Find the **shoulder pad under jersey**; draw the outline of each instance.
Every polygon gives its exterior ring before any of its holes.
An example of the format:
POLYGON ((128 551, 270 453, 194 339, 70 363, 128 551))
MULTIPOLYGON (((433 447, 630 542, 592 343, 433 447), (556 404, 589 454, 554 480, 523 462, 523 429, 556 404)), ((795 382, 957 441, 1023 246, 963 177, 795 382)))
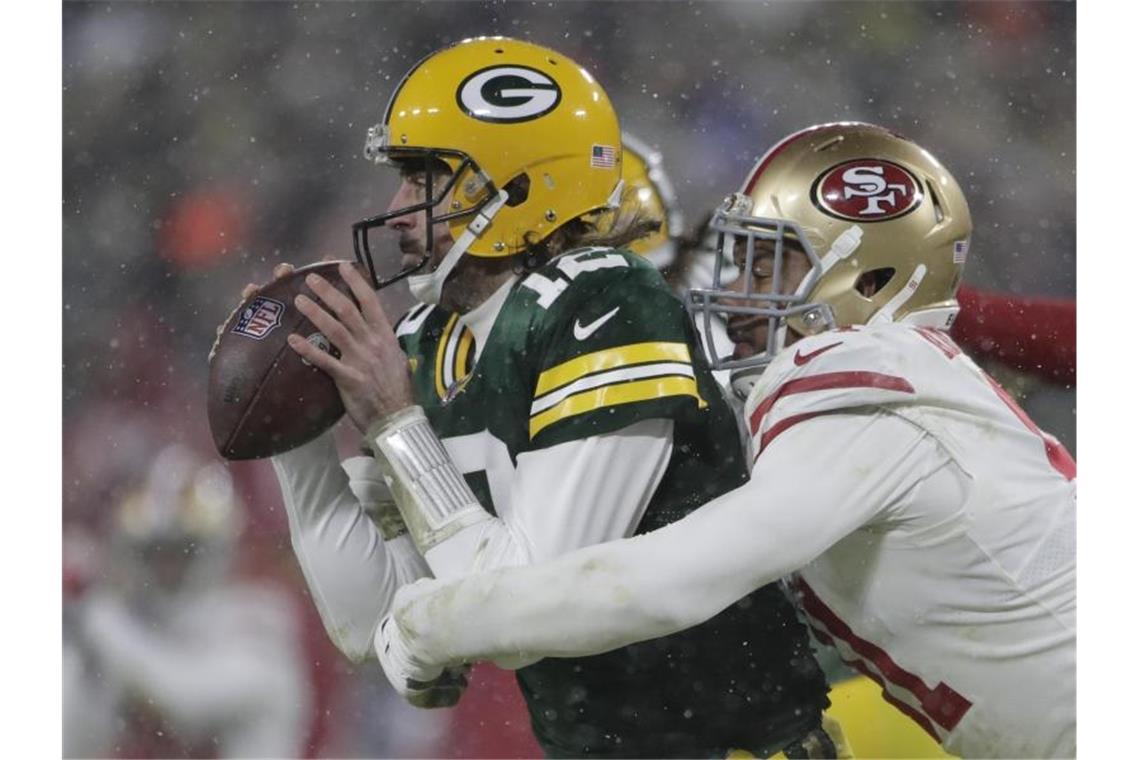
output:
POLYGON ((761 376, 745 404, 745 417, 757 455, 782 432, 793 425, 821 414, 863 407, 908 403, 917 396, 911 376, 914 328, 900 325, 890 325, 875 328, 858 327, 835 330, 801 340, 781 352, 761 376))

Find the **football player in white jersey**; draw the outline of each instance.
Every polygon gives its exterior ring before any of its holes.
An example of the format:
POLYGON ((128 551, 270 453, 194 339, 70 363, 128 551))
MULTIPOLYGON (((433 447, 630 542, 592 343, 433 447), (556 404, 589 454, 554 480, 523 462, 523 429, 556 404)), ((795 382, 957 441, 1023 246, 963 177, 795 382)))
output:
POLYGON ((716 214, 713 224, 729 263, 718 264, 712 288, 692 292, 691 306, 706 328, 717 313, 726 316, 735 352, 718 363, 733 372, 736 391, 747 393, 746 418, 752 436, 754 464, 751 481, 684 519, 647 535, 582 549, 545 564, 476 575, 455 582, 421 581, 402 590, 377 637, 378 654, 394 686, 431 678, 448 664, 489 658, 516 665, 539 657, 587 655, 680 630, 705 620, 762 584, 797 571, 791 582, 817 635, 838 648, 852 665, 884 686, 884 696, 956 755, 1047 757, 1075 755, 1075 462, 1056 440, 1043 432, 948 337, 972 224, 958 183, 928 151, 904 138, 872 125, 839 122, 797 132, 770 149, 716 214))
POLYGON ((128 490, 114 511, 106 577, 66 603, 64 615, 64 757, 191 757, 296 757, 304 753, 314 696, 303 656, 300 612, 284 590, 256 580, 239 580, 230 570, 245 511, 225 468, 176 443, 158 451, 144 476, 128 490))

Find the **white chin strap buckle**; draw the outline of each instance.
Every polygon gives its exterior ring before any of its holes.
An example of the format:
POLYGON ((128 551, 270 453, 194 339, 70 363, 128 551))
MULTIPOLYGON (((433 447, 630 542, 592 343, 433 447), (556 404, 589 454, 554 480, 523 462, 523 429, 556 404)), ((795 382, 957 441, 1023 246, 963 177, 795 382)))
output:
POLYGON ((914 271, 908 281, 901 290, 873 315, 868 321, 869 325, 893 322, 896 314, 913 296, 921 284, 927 273, 927 267, 923 264, 919 264, 914 271))
POLYGON ((607 207, 611 209, 616 209, 620 208, 622 195, 624 191, 625 183, 624 179, 619 179, 607 201, 607 207))
POLYGON ((487 228, 495 216, 506 203, 508 196, 506 190, 500 190, 497 196, 486 203, 474 217, 434 271, 423 275, 415 275, 408 277, 409 289, 415 299, 426 304, 438 304, 440 300, 443 284, 468 248, 487 228))

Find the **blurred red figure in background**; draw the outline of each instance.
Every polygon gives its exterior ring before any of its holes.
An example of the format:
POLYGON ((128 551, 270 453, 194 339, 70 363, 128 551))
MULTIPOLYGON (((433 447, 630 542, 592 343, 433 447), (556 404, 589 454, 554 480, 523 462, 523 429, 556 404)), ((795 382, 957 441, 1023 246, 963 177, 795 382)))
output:
POLYGON ((1055 384, 1073 387, 1076 383, 1076 300, 1044 297, 1025 297, 1012 294, 987 291, 963 285, 956 295, 962 309, 949 334, 976 358, 994 359, 1017 370, 1029 373, 1055 384))
POLYGON ((196 189, 177 199, 170 210, 159 234, 159 250, 163 256, 183 269, 204 269, 214 266, 219 258, 246 245, 247 217, 242 196, 233 189, 225 187, 196 189))

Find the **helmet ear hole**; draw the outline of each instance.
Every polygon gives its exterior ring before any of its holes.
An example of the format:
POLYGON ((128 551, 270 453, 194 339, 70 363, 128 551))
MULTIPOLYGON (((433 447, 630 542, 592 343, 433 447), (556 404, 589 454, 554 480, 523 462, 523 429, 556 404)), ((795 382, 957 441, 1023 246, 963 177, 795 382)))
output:
POLYGON ((856 284, 856 290, 862 295, 867 298, 871 298, 887 286, 895 274, 896 270, 890 267, 886 267, 864 272, 860 277, 856 284))
POLYGON ((529 196, 530 179, 528 174, 523 173, 515 177, 504 186, 504 189, 507 193, 507 199, 505 205, 509 207, 515 207, 526 201, 529 196))

